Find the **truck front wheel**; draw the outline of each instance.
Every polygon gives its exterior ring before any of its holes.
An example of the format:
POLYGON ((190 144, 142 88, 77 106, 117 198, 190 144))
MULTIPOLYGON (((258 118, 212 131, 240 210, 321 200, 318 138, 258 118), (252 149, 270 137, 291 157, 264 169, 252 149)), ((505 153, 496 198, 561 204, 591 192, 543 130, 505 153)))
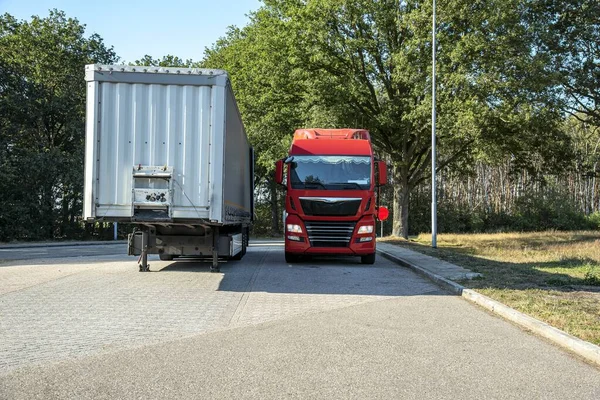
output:
POLYGON ((285 259, 286 263, 296 263, 300 261, 301 256, 297 254, 286 252, 285 253, 285 259))
POLYGON ((361 263, 363 264, 367 264, 371 265, 375 263, 376 255, 376 253, 372 253, 367 255, 361 256, 361 263))

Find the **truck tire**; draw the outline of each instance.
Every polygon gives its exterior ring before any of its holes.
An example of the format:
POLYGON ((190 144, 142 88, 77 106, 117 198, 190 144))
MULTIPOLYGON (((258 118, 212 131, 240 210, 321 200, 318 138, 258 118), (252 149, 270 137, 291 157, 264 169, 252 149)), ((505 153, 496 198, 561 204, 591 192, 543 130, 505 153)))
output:
POLYGON ((372 253, 367 255, 361 256, 361 263, 371 265, 375 263, 376 255, 376 253, 372 253))
POLYGON ((165 254, 159 254, 159 256, 160 260, 165 261, 171 261, 175 258, 174 257, 173 255, 165 254))
POLYGON ((285 253, 285 259, 286 263, 296 263, 300 261, 301 257, 300 255, 292 253, 286 252, 285 253))

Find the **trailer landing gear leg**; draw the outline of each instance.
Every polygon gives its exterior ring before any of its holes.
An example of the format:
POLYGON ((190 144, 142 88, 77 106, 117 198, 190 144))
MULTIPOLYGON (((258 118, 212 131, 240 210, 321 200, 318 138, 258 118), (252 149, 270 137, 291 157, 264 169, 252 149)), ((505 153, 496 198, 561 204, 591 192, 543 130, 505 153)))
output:
POLYGON ((219 232, 219 228, 215 226, 213 233, 213 238, 212 259, 211 272, 220 272, 220 268, 218 262, 218 248, 219 232))
POLYGON ((139 260, 138 259, 139 265, 139 271, 142 272, 148 272, 150 271, 148 261, 147 263, 148 249, 149 235, 147 229, 143 229, 142 232, 142 253, 139 260))

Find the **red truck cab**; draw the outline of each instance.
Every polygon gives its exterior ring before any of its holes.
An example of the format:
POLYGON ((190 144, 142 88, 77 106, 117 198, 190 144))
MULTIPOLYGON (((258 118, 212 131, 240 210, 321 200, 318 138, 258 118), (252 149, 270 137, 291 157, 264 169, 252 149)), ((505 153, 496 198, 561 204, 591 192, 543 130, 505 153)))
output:
POLYGON ((275 178, 278 183, 285 185, 287 190, 286 194, 284 218, 286 262, 298 262, 303 255, 338 255, 360 256, 363 264, 374 264, 376 255, 376 245, 375 224, 378 206, 378 187, 385 184, 387 179, 386 166, 384 162, 375 160, 368 130, 359 129, 299 129, 295 133, 288 157, 277 162, 275 178))

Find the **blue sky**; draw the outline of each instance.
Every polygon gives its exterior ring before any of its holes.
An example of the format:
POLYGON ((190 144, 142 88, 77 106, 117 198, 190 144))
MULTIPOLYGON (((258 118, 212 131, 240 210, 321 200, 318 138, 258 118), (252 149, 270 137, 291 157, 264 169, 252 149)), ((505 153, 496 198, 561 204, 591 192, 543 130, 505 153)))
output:
POLYGON ((104 39, 106 44, 114 47, 122 62, 132 62, 146 54, 157 58, 167 54, 172 54, 184 59, 192 58, 196 61, 202 58, 205 47, 211 46, 219 37, 223 36, 230 25, 245 26, 248 20, 246 14, 259 8, 261 4, 259 0, 119 0, 0 0, 0 14, 7 12, 18 19, 29 19, 31 15, 47 16, 49 9, 55 8, 66 12, 67 16, 76 18, 87 27, 86 34, 98 33, 104 39))

